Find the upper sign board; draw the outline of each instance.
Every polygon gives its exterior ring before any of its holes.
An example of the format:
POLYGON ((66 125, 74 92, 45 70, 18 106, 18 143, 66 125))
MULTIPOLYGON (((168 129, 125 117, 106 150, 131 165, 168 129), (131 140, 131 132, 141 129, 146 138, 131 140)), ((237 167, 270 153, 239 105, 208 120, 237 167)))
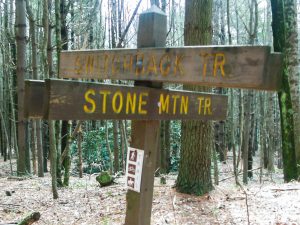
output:
POLYGON ((139 80, 192 84, 207 86, 221 87, 244 88, 267 90, 278 90, 280 81, 281 55, 276 53, 271 54, 270 46, 192 46, 191 47, 169 48, 114 49, 110 50, 67 51, 61 52, 60 63, 60 78, 77 78, 100 79, 139 80))

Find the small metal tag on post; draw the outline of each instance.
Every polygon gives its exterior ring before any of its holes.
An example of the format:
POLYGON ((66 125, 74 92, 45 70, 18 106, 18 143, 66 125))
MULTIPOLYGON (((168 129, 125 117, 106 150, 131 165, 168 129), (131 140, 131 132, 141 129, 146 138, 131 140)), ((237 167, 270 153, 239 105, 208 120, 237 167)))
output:
MULTIPOLYGON (((159 132, 160 122, 158 121, 149 120, 145 121, 132 121, 132 148, 144 149, 144 160, 141 181, 140 194, 129 189, 126 196, 127 205, 125 223, 125 225, 150 225, 151 221, 151 214, 153 195, 154 179, 154 175, 156 167, 156 156, 158 152, 159 140, 159 132)), ((154 5, 149 9, 141 14, 140 13, 138 30, 137 45, 138 48, 153 47, 164 47, 166 38, 167 28, 167 15, 156 6, 154 5)), ((158 88, 162 88, 162 83, 143 81, 137 81, 134 85, 158 88)), ((143 61, 142 58, 138 69, 142 73, 147 65, 143 65, 143 61)))

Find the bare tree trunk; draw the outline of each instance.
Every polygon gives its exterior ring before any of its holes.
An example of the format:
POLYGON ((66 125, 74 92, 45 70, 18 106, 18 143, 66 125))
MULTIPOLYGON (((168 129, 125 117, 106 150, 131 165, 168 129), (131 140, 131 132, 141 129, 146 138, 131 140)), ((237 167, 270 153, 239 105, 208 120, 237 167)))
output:
POLYGON ((56 179, 57 171, 57 165, 56 167, 57 157, 56 145, 55 134, 55 122, 53 121, 48 121, 49 125, 49 129, 50 145, 50 157, 51 171, 52 183, 52 187, 53 199, 57 199, 58 198, 57 185, 57 177, 56 179))
POLYGON ((114 144, 114 173, 117 173, 119 170, 119 154, 118 137, 118 122, 119 121, 115 120, 113 122, 113 128, 114 144))
POLYGON ((24 83, 26 63, 26 23, 25 4, 25 0, 16 0, 15 4, 16 10, 16 32, 17 54, 17 63, 16 65, 17 71, 18 107, 18 144, 19 154, 17 166, 17 170, 19 175, 25 175, 26 171, 25 157, 26 153, 26 139, 25 130, 24 107, 24 98, 23 100, 24 92, 24 83))
POLYGON ((286 0, 284 5, 285 7, 286 32, 286 49, 288 57, 287 58, 288 64, 287 68, 289 76, 288 79, 290 87, 290 91, 292 103, 293 114, 294 128, 295 150, 297 167, 298 171, 298 176, 300 180, 300 119, 300 72, 299 70, 300 58, 298 42, 299 34, 297 31, 297 5, 296 1, 292 0, 286 0))
MULTIPOLYGON (((36 36, 35 21, 33 13, 28 0, 26 0, 26 7, 29 19, 30 33, 31 40, 32 56, 32 75, 33 79, 38 79, 38 75, 37 50, 36 36)), ((42 139, 42 133, 41 135, 42 129, 41 121, 42 120, 38 119, 34 121, 33 122, 33 128, 34 144, 34 148, 36 149, 38 161, 38 176, 43 178, 44 174, 43 156, 42 139)))
POLYGON ((241 159, 242 145, 243 141, 244 125, 244 103, 243 105, 244 97, 244 92, 243 90, 239 90, 239 129, 240 127, 239 134, 239 148, 237 160, 237 169, 239 168, 239 164, 241 159))
POLYGON ((263 137, 268 138, 268 161, 267 166, 268 170, 270 173, 274 171, 274 150, 275 146, 274 141, 274 127, 273 110, 274 110, 273 103, 273 98, 271 93, 267 93, 267 102, 266 107, 268 118, 266 118, 266 130, 269 132, 263 137))
MULTIPOLYGON (((56 199, 58 198, 57 185, 57 167, 57 152, 56 143, 55 126, 55 122, 53 121, 48 121, 49 129, 50 154, 50 163, 51 167, 50 172, 51 170, 52 184, 52 188, 53 198, 56 199)), ((48 36, 49 28, 49 13, 48 8, 49 4, 48 0, 44 0, 43 9, 43 21, 44 35, 43 50, 44 70, 46 77, 49 77, 49 66, 47 50, 48 44, 48 40, 49 34, 48 36)))
POLYGON ((108 127, 108 122, 106 119, 105 123, 105 127, 106 133, 105 132, 106 141, 107 149, 109 157, 110 162, 110 166, 109 171, 110 169, 110 174, 112 174, 113 168, 113 158, 109 142, 109 138, 108 127))
POLYGON ((227 8, 226 12, 227 20, 227 27, 228 39, 229 45, 232 45, 231 29, 230 12, 230 0, 227 0, 227 8))
POLYGON ((244 127, 243 138, 242 147, 243 165, 243 183, 246 184, 248 183, 248 163, 249 145, 249 141, 251 122, 250 108, 251 106, 251 95, 249 90, 248 92, 245 99, 245 108, 244 106, 245 113, 244 122, 245 120, 244 127))
POLYGON ((64 156, 65 156, 63 160, 62 159, 63 164, 62 164, 64 168, 64 176, 63 185, 65 186, 69 186, 70 173, 71 165, 71 161, 70 148, 72 136, 72 121, 68 121, 68 125, 67 127, 68 129, 67 134, 67 138, 66 136, 67 142, 65 148, 66 149, 62 149, 63 151, 64 156))
MULTIPOLYGON (((176 187, 180 192, 191 193, 201 195, 208 192, 212 189, 211 170, 211 157, 213 134, 212 122, 196 121, 183 121, 181 131, 181 152, 179 172, 176 183, 176 187)), ((208 1, 204 0, 185 0, 185 24, 184 31, 185 45, 189 45, 210 44, 212 40, 212 27, 211 23, 212 17, 212 0, 208 1)), ((183 88, 194 91, 208 91, 211 89, 188 85, 183 88)))
POLYGON ((78 130, 77 138, 78 152, 79 161, 78 165, 79 169, 79 178, 82 178, 83 176, 83 169, 82 164, 83 166, 82 153, 82 135, 83 137, 81 126, 80 126, 78 130))
POLYGON ((235 90, 231 89, 230 107, 231 109, 230 108, 231 115, 230 113, 231 121, 232 124, 231 129, 230 136, 232 149, 233 155, 233 169, 236 185, 238 182, 238 172, 236 155, 236 151, 235 134, 236 125, 235 127, 234 109, 234 91, 235 90))
POLYGON ((128 146, 127 139, 126 126, 124 121, 122 121, 124 120, 120 121, 120 127, 122 139, 122 167, 124 173, 126 169, 126 164, 125 160, 127 152, 128 146))
POLYGON ((294 132, 294 118, 292 113, 293 109, 291 94, 291 88, 289 82, 290 75, 291 69, 295 63, 294 56, 293 52, 295 51, 290 42, 291 34, 294 35, 294 33, 290 27, 293 26, 293 22, 290 17, 293 13, 289 10, 289 4, 293 4, 293 1, 275 0, 271 1, 273 22, 272 23, 274 44, 274 51, 283 52, 285 60, 283 60, 282 79, 282 87, 278 93, 281 118, 282 149, 283 161, 284 180, 287 182, 298 178, 296 154, 295 149, 295 136, 300 134, 294 132), (286 8, 283 6, 286 5, 286 8))
POLYGON ((215 185, 219 185, 219 177, 218 166, 218 162, 216 150, 216 146, 217 145, 213 146, 213 161, 214 169, 213 167, 214 171, 214 183, 215 185))

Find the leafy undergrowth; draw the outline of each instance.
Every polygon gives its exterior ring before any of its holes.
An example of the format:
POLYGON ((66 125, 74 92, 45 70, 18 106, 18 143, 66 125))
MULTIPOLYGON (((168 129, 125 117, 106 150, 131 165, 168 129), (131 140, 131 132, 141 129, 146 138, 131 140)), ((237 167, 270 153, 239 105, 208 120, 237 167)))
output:
MULTIPOLYGON (((197 224, 201 225, 210 224, 248 224, 248 220, 253 224, 268 224, 281 225, 300 224, 300 184, 296 182, 286 184, 281 182, 281 175, 276 173, 272 177, 264 175, 261 183, 258 182, 258 172, 245 188, 246 193, 234 184, 233 178, 223 180, 210 194, 200 197, 178 193, 173 187, 176 177, 172 175, 167 176, 167 185, 161 185, 157 177, 155 181, 152 217, 152 225, 165 224, 179 225, 186 224, 197 224), (249 213, 247 217, 247 205, 249 213)), ((126 193, 124 186, 124 176, 116 180, 117 184, 111 186, 100 188, 95 179, 96 175, 87 175, 83 178, 71 177, 70 187, 59 189, 59 199, 53 201, 51 190, 51 181, 48 173, 44 178, 33 177, 21 180, 14 177, 8 177, 5 172, 4 163, 0 161, 0 224, 6 224, 18 221, 33 211, 41 212, 41 219, 34 224, 84 224, 88 225, 97 224, 124 224, 126 207, 125 197, 126 193)), ((221 163, 220 176, 229 178, 232 174, 230 166, 221 163)))

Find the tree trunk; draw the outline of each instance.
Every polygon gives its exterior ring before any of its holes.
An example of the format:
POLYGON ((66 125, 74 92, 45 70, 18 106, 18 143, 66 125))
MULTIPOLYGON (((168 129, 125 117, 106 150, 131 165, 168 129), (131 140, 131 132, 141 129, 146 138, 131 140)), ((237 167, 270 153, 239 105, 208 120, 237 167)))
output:
POLYGON ((65 138, 65 143, 61 145, 63 147, 61 156, 59 156, 58 161, 62 162, 63 170, 64 168, 64 173, 63 186, 69 186, 69 182, 71 165, 71 161, 70 148, 72 133, 71 128, 72 130, 72 122, 70 121, 66 121, 68 122, 67 129, 67 135, 65 138), (62 155, 64 156, 62 160, 60 160, 60 159, 62 155))
MULTIPOLYGON (((213 128, 211 122, 195 121, 183 121, 181 131, 181 151, 179 172, 176 183, 177 190, 186 193, 191 193, 199 195, 206 193, 212 189, 211 171, 211 156, 213 136, 213 128)), ((201 44, 203 45, 210 44, 212 40, 212 0, 185 0, 185 24, 184 31, 185 45, 197 45, 201 44)), ((202 88, 195 86, 184 86, 185 90, 200 91, 209 91, 209 88, 202 88)))
POLYGON ((117 173, 119 170, 119 152, 118 135, 118 122, 117 120, 113 120, 113 127, 114 149, 114 173, 117 173))
POLYGON ((55 122, 53 121, 49 121, 49 129, 50 147, 50 161, 51 167, 52 187, 53 199, 57 199, 58 198, 57 185, 57 176, 56 178, 57 172, 57 164, 56 166, 57 158, 56 142, 55 137, 55 122))
POLYGON ((230 137, 232 149, 233 155, 233 170, 235 178, 236 185, 238 182, 238 172, 237 165, 236 150, 235 133, 236 128, 235 124, 234 111, 234 91, 235 90, 231 89, 230 108, 231 108, 230 110, 231 124, 232 124, 231 128, 230 137))
POLYGON ((273 112, 274 110, 273 103, 273 99, 272 94, 268 93, 267 94, 267 102, 266 106, 268 118, 266 120, 266 128, 268 132, 268 135, 264 135, 265 138, 268 137, 268 157, 267 168, 269 172, 273 172, 274 170, 274 151, 275 147, 274 138, 274 124, 275 122, 273 118, 274 118, 273 112))
POLYGON ((170 168, 170 121, 166 120, 167 121, 161 121, 161 144, 160 148, 161 154, 157 154, 160 155, 160 172, 163 174, 165 174, 169 172, 170 168))
POLYGON ((124 173, 126 169, 126 164, 125 160, 127 153, 128 145, 127 138, 126 125, 125 121, 121 120, 123 121, 120 121, 120 127, 122 138, 121 137, 122 141, 122 167, 124 173))
POLYGON ((24 107, 24 83, 26 63, 26 21, 25 4, 25 0, 16 0, 15 4, 16 10, 16 25, 15 23, 16 31, 17 55, 17 62, 16 66, 17 76, 17 82, 18 104, 18 143, 19 155, 17 165, 17 170, 19 175, 25 175, 26 171, 25 157, 26 153, 26 139, 25 130, 24 107))
POLYGON ((288 79, 290 88, 290 92, 292 104, 293 114, 294 128, 295 150, 297 167, 298 171, 298 177, 300 177, 300 117, 300 73, 299 68, 300 58, 298 48, 298 38, 297 27, 298 29, 297 20, 297 8, 296 1, 292 0, 286 0, 284 4, 285 10, 284 8, 285 13, 286 29, 285 28, 286 36, 286 42, 285 49, 287 57, 287 67, 288 79))
POLYGON ((109 170, 111 175, 112 174, 113 168, 113 158, 110 146, 109 139, 108 125, 108 121, 106 119, 105 121, 105 137, 107 148, 108 153, 109 157, 110 165, 109 170))
MULTIPOLYGON (((68 30, 66 18, 68 13, 66 1, 64 0, 56 0, 56 5, 55 9, 56 13, 56 24, 57 28, 56 33, 57 37, 56 42, 57 46, 60 46, 57 49, 57 54, 59 57, 61 49, 62 50, 68 50, 68 30), (60 8, 57 7, 60 2, 60 8), (61 26, 58 28, 59 24, 61 26), (60 30, 60 35, 59 33, 60 30)), ((66 149, 67 144, 68 140, 68 132, 70 129, 68 121, 62 121, 61 132, 61 149, 62 151, 66 150, 69 151, 69 149, 66 149)), ((58 165, 59 169, 60 171, 63 164, 65 174, 68 173, 69 166, 70 160, 69 161, 67 157, 60 163, 62 164, 58 165)), ((61 180, 61 173, 59 173, 59 183, 61 180)), ((63 152, 61 152, 61 154, 66 154, 63 152)), ((60 156, 59 154, 58 159, 59 161, 60 156)))
POLYGON ((282 146, 283 166, 284 176, 284 180, 288 182, 294 179, 295 181, 298 177, 296 160, 295 143, 295 137, 294 128, 293 111, 291 95, 289 82, 289 78, 291 70, 290 67, 294 61, 293 62, 293 57, 290 57, 291 50, 289 42, 287 30, 291 24, 287 21, 289 16, 286 17, 285 12, 284 4, 283 0, 272 0, 271 2, 273 23, 272 21, 274 45, 274 51, 282 52, 284 60, 283 60, 282 83, 282 87, 278 94, 279 100, 279 105, 281 116, 281 124, 282 146))
POLYGON ((78 162, 79 172, 79 178, 82 178, 83 176, 83 170, 82 163, 83 165, 82 154, 82 140, 83 136, 81 126, 80 127, 78 131, 77 138, 78 152, 79 164, 78 162))
MULTIPOLYGON (((36 38, 35 19, 31 8, 28 0, 26 0, 26 7, 29 19, 30 33, 31 40, 32 56, 32 78, 37 80, 38 78, 37 47, 36 38)), ((44 174, 43 156, 42 141, 42 136, 41 131, 42 133, 41 127, 42 127, 40 119, 36 119, 38 120, 33 121, 33 128, 34 144, 34 148, 36 148, 37 156, 38 160, 38 176, 43 178, 44 174)))
POLYGON ((249 90, 245 97, 244 116, 244 123, 243 138, 242 147, 243 167, 243 183, 246 184, 248 183, 248 166, 249 160, 248 162, 249 148, 250 129, 251 127, 251 117, 250 113, 252 94, 251 96, 250 92, 249 90))
MULTIPOLYGON (((57 155, 56 137, 55 134, 55 123, 56 122, 48 120, 49 132, 50 153, 50 161, 51 169, 50 169, 52 181, 52 188, 53 198, 56 199, 58 198, 57 185, 57 155)), ((49 17, 48 4, 50 0, 44 0, 43 9, 43 22, 44 34, 43 51, 44 69, 44 73, 47 78, 49 78, 49 64, 48 60, 49 60, 47 52, 48 43, 48 39, 49 35, 48 36, 49 28, 49 17)))

